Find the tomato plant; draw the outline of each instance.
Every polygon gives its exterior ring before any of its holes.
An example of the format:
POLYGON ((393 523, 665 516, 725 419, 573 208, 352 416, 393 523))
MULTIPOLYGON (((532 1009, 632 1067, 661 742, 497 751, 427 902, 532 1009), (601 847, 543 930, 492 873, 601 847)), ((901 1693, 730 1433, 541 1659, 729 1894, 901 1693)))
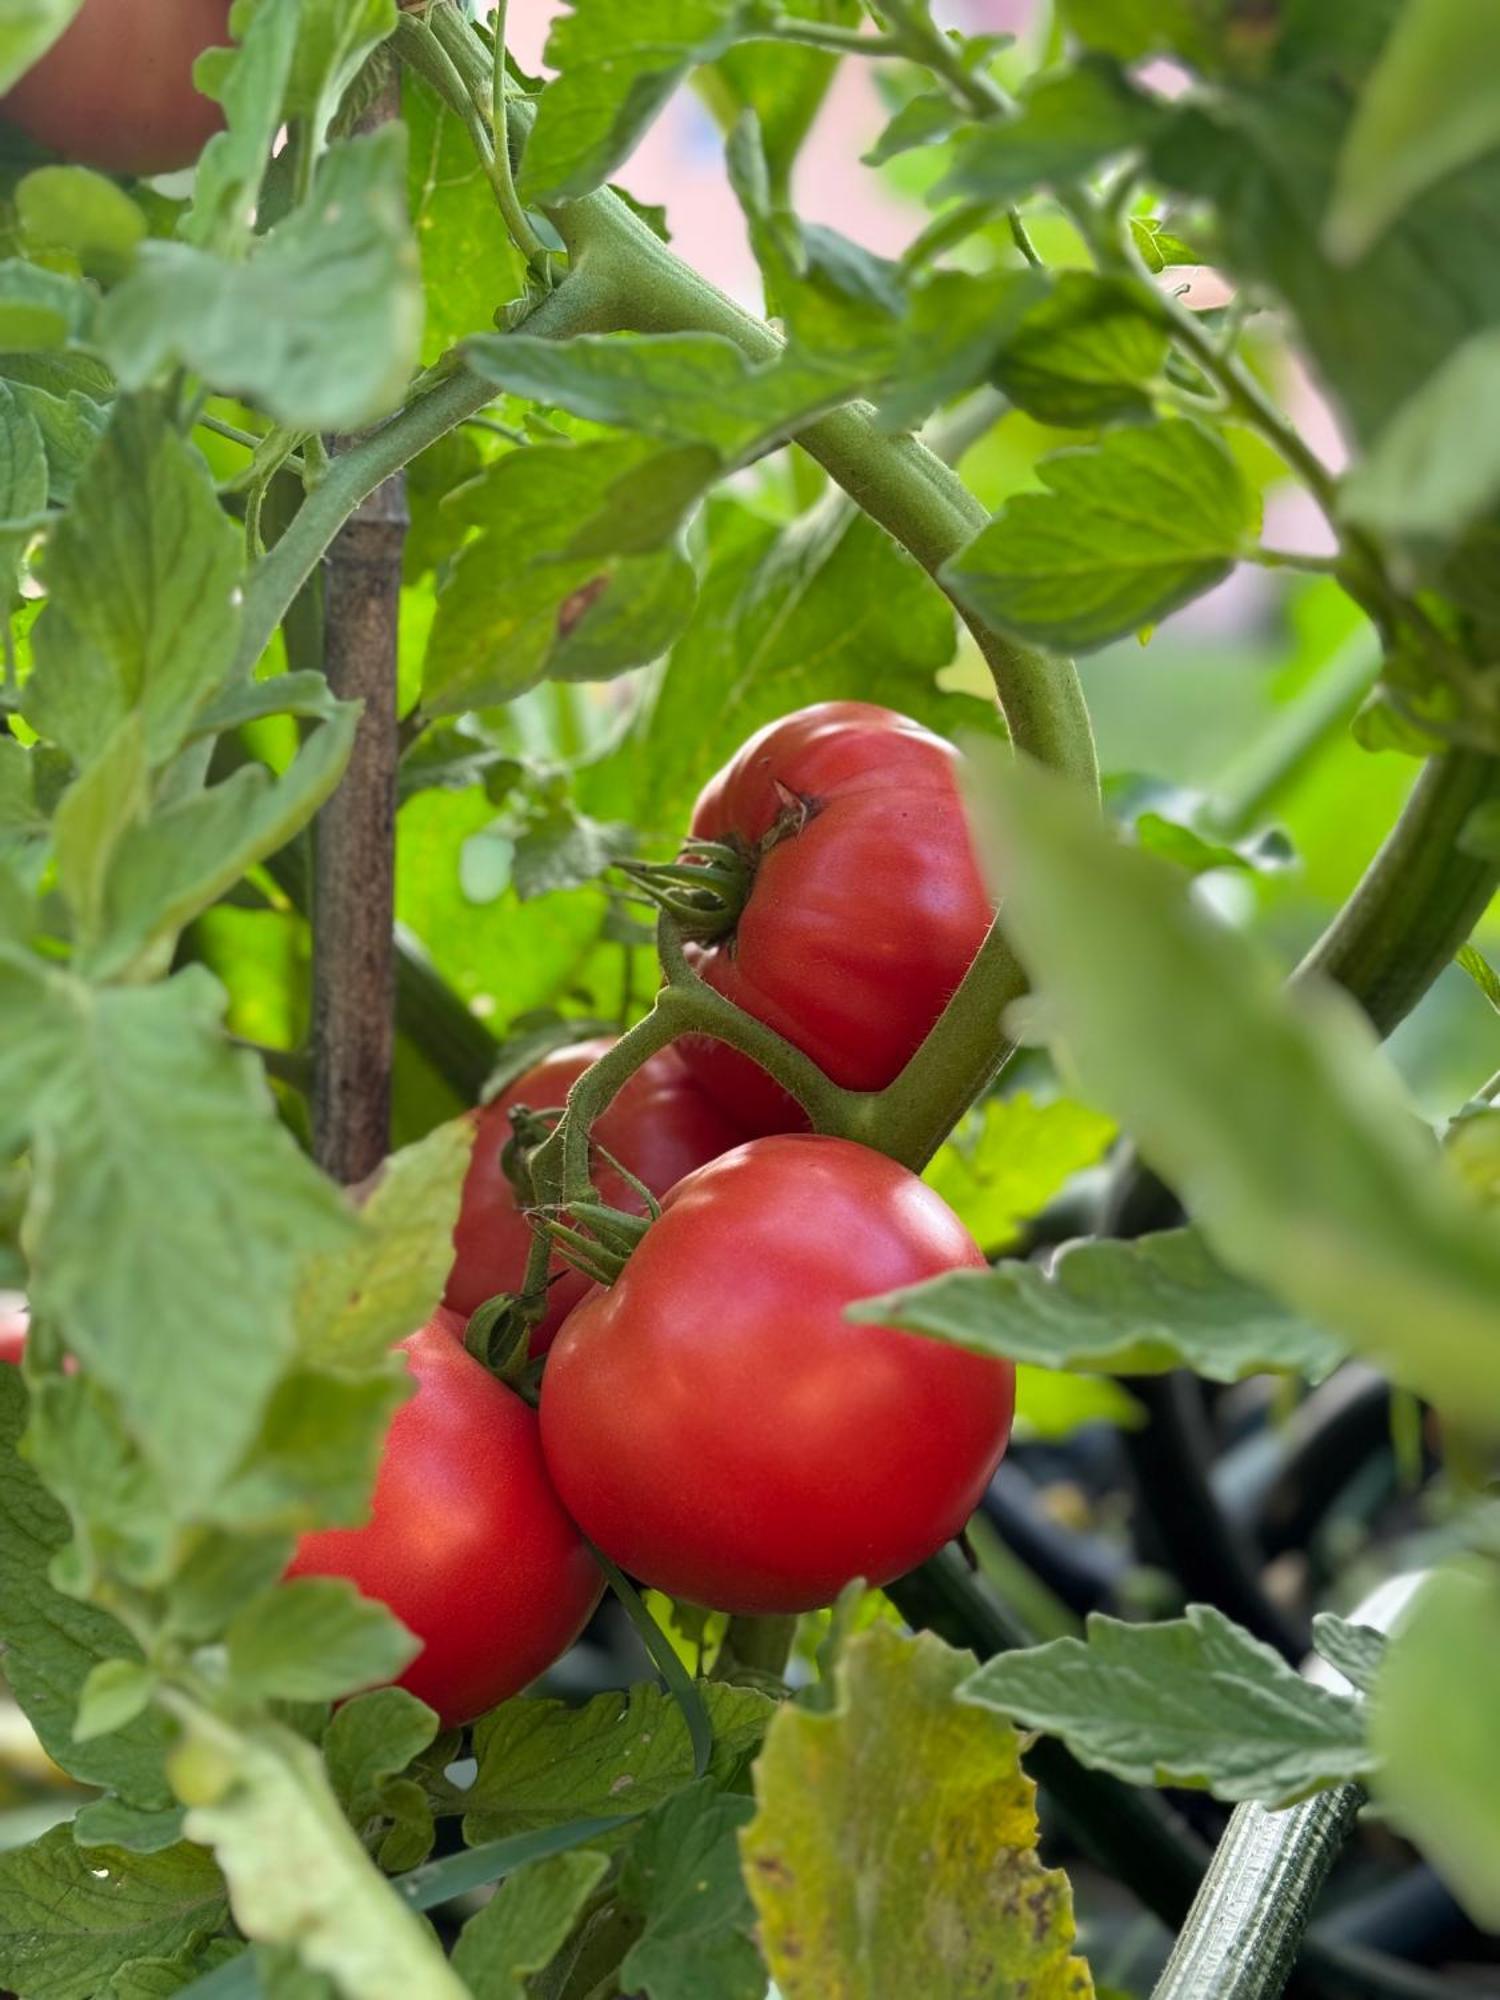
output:
POLYGON ((1144 2000, 1442 2000, 1500 1976, 1500 1778, 1489 1688, 1500 1631, 1497 957, 1500 117, 1485 0, 1343 0, 1336 6, 1077 0, 8 0, 0 9, 0 596, 0 1360, 0 1575, 0 1988, 27 1998, 745 2000, 1107 1992, 1144 2000))
POLYGON ((451 1726, 470 1720, 531 1683, 575 1640, 603 1588, 600 1573, 552 1490, 543 1463, 536 1414, 463 1351, 459 1318, 442 1310, 402 1344, 416 1389, 390 1423, 366 1525, 307 1534, 298 1543, 289 1576, 344 1576, 394 1613, 423 1645, 401 1682, 451 1726))
POLYGON ((1014 1404, 1014 1368, 895 1331, 846 1323, 842 1310, 874 1290, 898 1289, 951 1270, 984 1266, 982 1255, 941 1199, 885 1157, 839 1139, 791 1135, 751 1142, 682 1182, 616 1283, 579 1306, 565 1324, 548 1366, 541 1410, 546 1461, 565 1504, 590 1537, 626 1571, 691 1602, 747 1613, 802 1611, 830 1603, 856 1576, 880 1585, 913 1568, 966 1526, 1005 1448, 1014 1404))
MULTIPOLYGON (((444 1293, 445 1304, 466 1317, 493 1295, 522 1289, 532 1234, 504 1162, 512 1137, 511 1110, 518 1106, 535 1113, 561 1109, 570 1088, 611 1044, 597 1037, 553 1052, 513 1081, 474 1116, 474 1146, 454 1233, 455 1259, 444 1293)), ((659 1198, 687 1173, 735 1145, 743 1136, 696 1086, 680 1055, 667 1048, 636 1071, 593 1128, 594 1144, 604 1150, 595 1171, 600 1196, 630 1213, 645 1214, 646 1203, 618 1167, 659 1198)), ((559 1257, 553 1259, 545 1314, 532 1331, 532 1353, 545 1352, 567 1314, 588 1289, 588 1279, 559 1257)))
POLYGON ((86 0, 55 43, 0 102, 0 117, 67 161, 127 174, 159 174, 190 166, 224 120, 220 106, 194 88, 193 67, 200 54, 228 40, 228 0, 86 0))

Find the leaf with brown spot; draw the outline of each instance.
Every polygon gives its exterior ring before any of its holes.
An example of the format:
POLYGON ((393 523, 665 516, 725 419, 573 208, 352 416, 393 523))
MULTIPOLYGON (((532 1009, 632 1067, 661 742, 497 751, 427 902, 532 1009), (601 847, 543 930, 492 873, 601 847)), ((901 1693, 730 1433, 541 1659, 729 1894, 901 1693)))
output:
POLYGON ((1075 1937, 1071 1889, 1062 1872, 1043 1868, 1036 1853, 1035 1787, 1020 1768, 1020 1737, 1008 1721, 957 1702, 954 1692, 972 1671, 972 1658, 925 1634, 913 1640, 880 1625, 849 1641, 836 1674, 836 1707, 825 1714, 788 1706, 775 1715, 755 1770, 758 1815, 740 1836, 747 1884, 758 1914, 760 1946, 785 2000, 879 2000, 895 1992, 934 2000, 1093 2000, 1088 1965, 1070 1953, 1075 1937))

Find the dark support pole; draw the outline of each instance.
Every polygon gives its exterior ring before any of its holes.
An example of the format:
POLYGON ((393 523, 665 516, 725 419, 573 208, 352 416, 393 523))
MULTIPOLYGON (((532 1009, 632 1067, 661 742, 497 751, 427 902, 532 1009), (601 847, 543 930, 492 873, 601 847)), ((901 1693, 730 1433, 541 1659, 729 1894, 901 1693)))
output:
MULTIPOLYGON (((396 707, 399 604, 403 552, 408 523, 404 477, 398 473, 375 490, 355 511, 329 549, 323 575, 325 671, 336 696, 363 702, 363 714, 344 781, 318 817, 314 847, 313 940, 313 1139, 315 1156, 328 1173, 347 1186, 366 1178, 384 1158, 389 1144, 390 1082, 394 1043, 394 833, 398 744, 396 707)), ((362 122, 377 123, 399 108, 394 84, 362 122)))

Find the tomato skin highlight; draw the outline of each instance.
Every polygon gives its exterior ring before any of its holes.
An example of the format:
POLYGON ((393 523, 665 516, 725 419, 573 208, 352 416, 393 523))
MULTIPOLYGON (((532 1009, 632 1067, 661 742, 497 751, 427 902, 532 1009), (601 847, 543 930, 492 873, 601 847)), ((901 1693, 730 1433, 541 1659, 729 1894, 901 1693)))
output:
POLYGON ((224 120, 222 107, 193 88, 193 64, 207 48, 227 44, 230 0, 88 0, 58 40, 0 102, 0 117, 64 159, 109 172, 135 175, 173 171, 191 165, 224 120))
POLYGON ((801 1611, 829 1603, 855 1575, 879 1586, 910 1570, 963 1528, 1006 1448, 1014 1406, 1013 1366, 892 1329, 847 1323, 844 1305, 955 1268, 983 1268, 984 1256, 943 1200, 894 1161, 848 1141, 803 1134, 756 1139, 680 1183, 612 1288, 597 1288, 567 1320, 549 1355, 541 1397, 542 1448, 561 1501, 588 1537, 629 1574, 689 1601, 743 1614, 801 1611))
MULTIPOLYGON (((745 907, 729 938, 688 946, 688 957, 708 983, 807 1053, 834 1082, 850 1090, 879 1091, 895 1079, 936 1021, 984 940, 995 912, 971 840, 957 783, 958 755, 949 744, 913 721, 866 702, 828 702, 803 709, 755 733, 701 793, 692 820, 693 836, 758 846, 793 802, 806 802, 806 822, 761 857, 745 907)), ((684 1058, 702 1085, 752 1134, 801 1129, 807 1121, 758 1065, 720 1043, 694 1036, 681 1043, 684 1058)))
POLYGON ((399 1682, 435 1709, 446 1727, 469 1721, 529 1684, 574 1642, 598 1601, 603 1583, 597 1565, 558 1500, 544 1468, 536 1413, 464 1351, 461 1319, 442 1310, 402 1344, 418 1388, 393 1418, 377 1478, 371 1519, 364 1527, 313 1532, 299 1541, 288 1576, 346 1576, 366 1595, 387 1605, 425 1645, 399 1682))
MULTIPOLYGON (((454 1235, 455 1259, 443 1303, 467 1318, 490 1296, 522 1287, 532 1232, 500 1161, 512 1135, 509 1112, 517 1103, 538 1111, 562 1106, 572 1085, 614 1042, 600 1037, 552 1052, 475 1115, 475 1143, 454 1235)), ((593 1138, 659 1197, 687 1174, 740 1142, 745 1135, 697 1085, 679 1054, 672 1047, 651 1058, 633 1075, 593 1127, 593 1138)), ((547 1313, 532 1335, 531 1354, 545 1353, 569 1312, 587 1292, 591 1281, 555 1257, 547 1313)), ((602 1160, 596 1160, 595 1183, 605 1201, 636 1215, 646 1211, 637 1191, 602 1160)))

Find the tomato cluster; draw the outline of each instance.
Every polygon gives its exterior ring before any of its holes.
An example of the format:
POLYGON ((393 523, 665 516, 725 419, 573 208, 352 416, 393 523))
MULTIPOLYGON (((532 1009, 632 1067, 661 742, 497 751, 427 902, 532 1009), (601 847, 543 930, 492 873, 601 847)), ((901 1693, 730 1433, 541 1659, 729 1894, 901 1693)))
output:
MULTIPOLYGON (((466 1320, 488 1297, 522 1289, 533 1235, 511 1142, 518 1126, 539 1133, 609 1042, 588 1040, 545 1056, 472 1117, 474 1138, 443 1307, 402 1345, 415 1388, 389 1429, 367 1523, 303 1536, 288 1573, 343 1576, 393 1609, 423 1645, 403 1681, 451 1726, 469 1720, 535 1679, 577 1636, 600 1595, 590 1542, 641 1581, 697 1603, 742 1614, 789 1613, 824 1605, 856 1576, 880 1586, 915 1566, 965 1526, 1008 1442, 1015 1388, 1012 1366, 901 1332, 845 1321, 849 1303, 984 1260, 956 1215, 915 1175, 869 1147, 800 1130, 801 1112, 753 1065, 716 1043, 670 1048, 639 1067, 592 1129, 594 1183, 606 1202, 640 1215, 647 1189, 662 1208, 611 1287, 595 1285, 554 1257, 532 1355, 546 1356, 538 1412, 465 1349, 466 1320)), ((700 834, 731 835, 749 865, 734 935, 697 949, 703 975, 853 1088, 878 1089, 913 1055, 981 942, 992 912, 969 843, 950 749, 914 723, 861 703, 809 709, 757 734, 702 795, 693 824, 700 834)), ((24 1318, 0 1324, 0 1357, 24 1342, 24 1318)))

